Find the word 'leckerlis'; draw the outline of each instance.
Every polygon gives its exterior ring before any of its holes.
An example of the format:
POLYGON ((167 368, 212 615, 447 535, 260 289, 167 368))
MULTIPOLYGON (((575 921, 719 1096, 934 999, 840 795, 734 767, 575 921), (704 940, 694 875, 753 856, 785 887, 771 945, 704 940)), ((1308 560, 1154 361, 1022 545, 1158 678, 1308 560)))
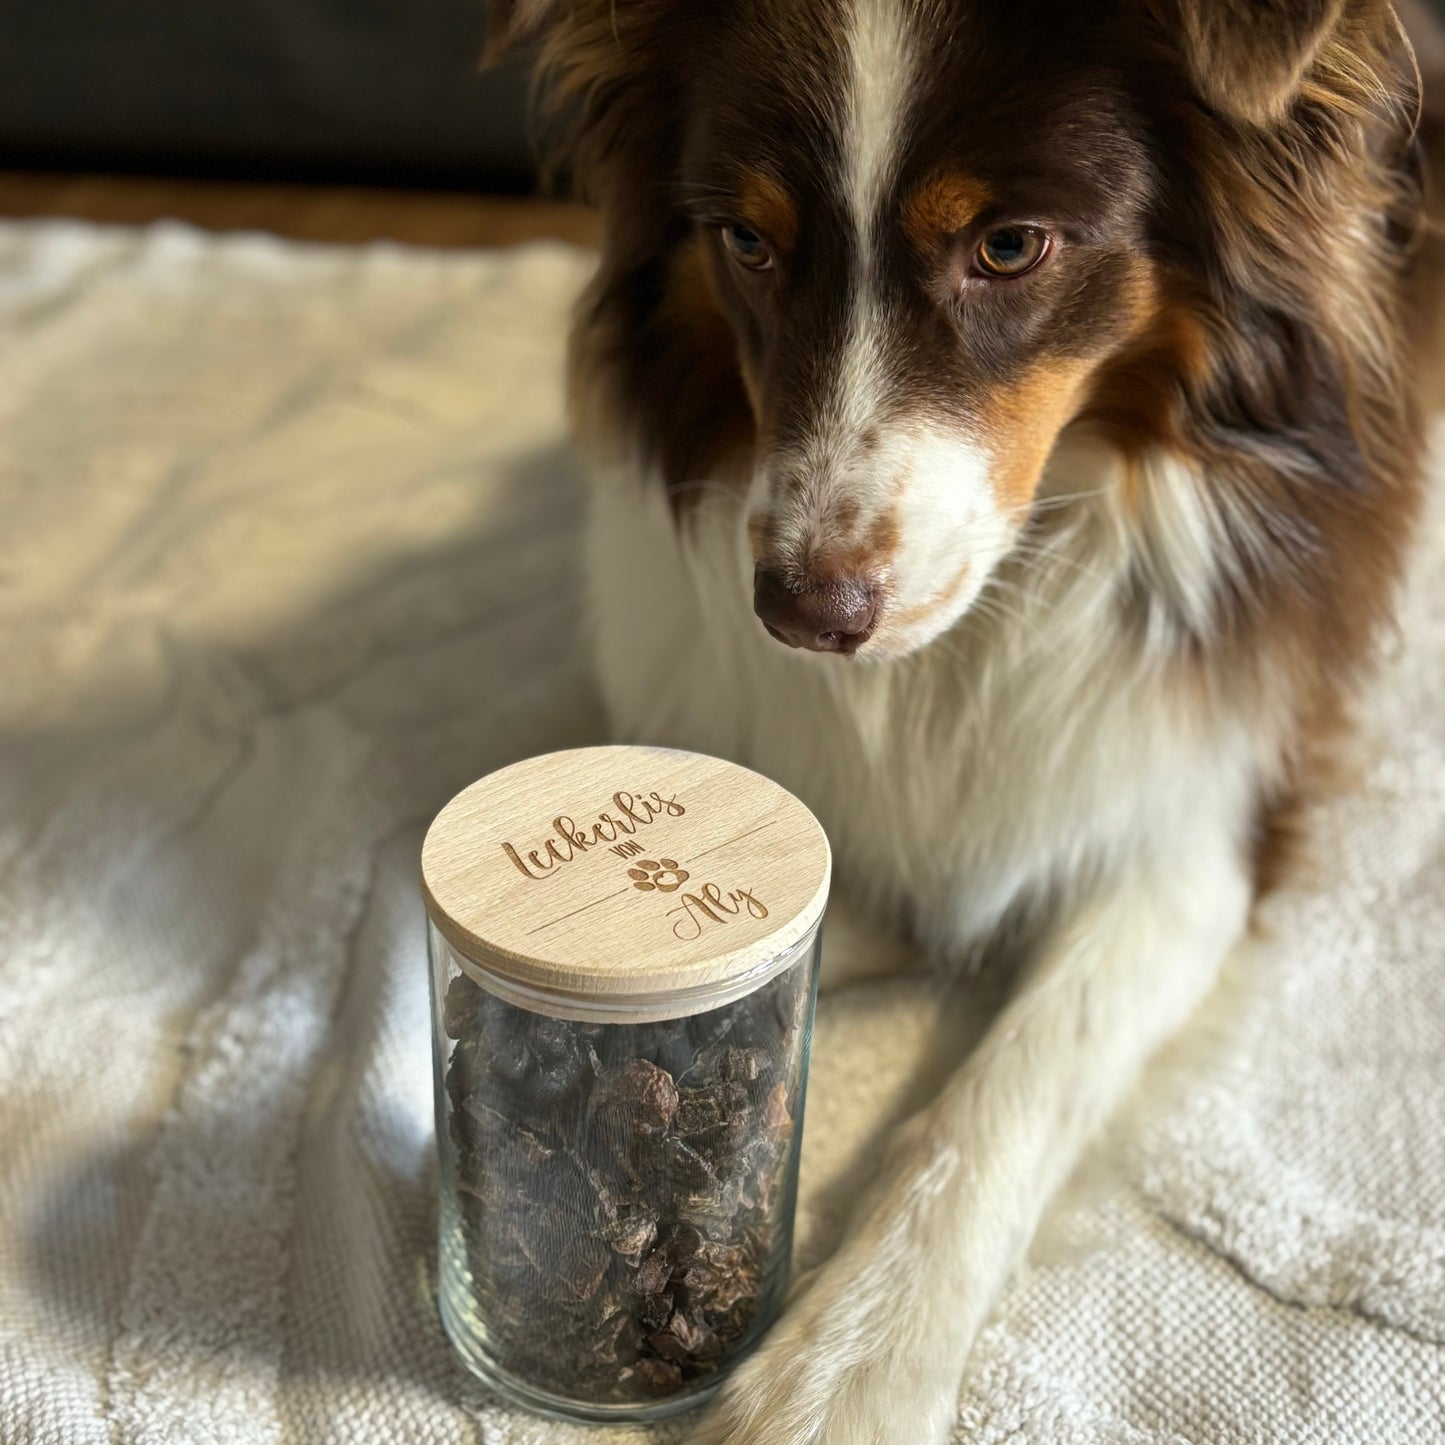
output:
POLYGON ((674 795, 665 797, 655 790, 642 795, 621 790, 613 794, 611 809, 600 813, 594 822, 578 825, 570 816, 560 815, 552 820, 553 835, 540 845, 522 854, 510 841, 500 844, 514 865, 529 879, 540 880, 554 875, 557 869, 595 847, 614 844, 625 835, 630 835, 664 817, 680 817, 687 811, 674 795))

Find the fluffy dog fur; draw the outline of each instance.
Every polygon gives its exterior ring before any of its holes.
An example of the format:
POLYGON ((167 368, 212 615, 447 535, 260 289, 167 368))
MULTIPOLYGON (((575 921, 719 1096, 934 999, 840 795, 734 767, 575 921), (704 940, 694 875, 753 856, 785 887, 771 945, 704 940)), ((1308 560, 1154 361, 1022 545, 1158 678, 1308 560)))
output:
POLYGON ((1189 1017, 1287 857, 1287 845, 1389 611, 1419 495, 1419 437, 1404 309, 1417 312, 1416 71, 1404 32, 1386 0, 536 0, 494 5, 494 45, 539 39, 542 105, 605 224, 601 268, 578 316, 571 361, 578 429, 597 469, 589 559, 600 673, 619 735, 735 757, 777 778, 813 806, 833 839, 840 879, 873 914, 947 964, 1008 955, 1018 983, 983 1044, 903 1133, 843 1245, 719 1396, 695 1438, 760 1445, 921 1445, 946 1439, 969 1346, 1051 1194, 1157 1046, 1189 1017), (783 606, 827 614, 842 589, 869 607, 814 641, 850 658, 790 650, 753 616, 754 575, 783 606), (1015 275, 991 268, 1022 233, 1039 258, 1015 275))

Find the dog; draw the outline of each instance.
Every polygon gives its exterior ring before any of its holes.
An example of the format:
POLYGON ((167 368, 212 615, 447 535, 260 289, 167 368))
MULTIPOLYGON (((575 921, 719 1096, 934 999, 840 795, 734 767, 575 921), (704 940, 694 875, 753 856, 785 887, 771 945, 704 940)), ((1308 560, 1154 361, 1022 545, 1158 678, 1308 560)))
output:
POLYGON ((1418 71, 1406 32, 1387 0, 582 0, 495 0, 490 52, 537 42, 540 110, 602 220, 601 266, 578 311, 569 363, 575 425, 594 472, 587 556, 602 690, 620 736, 728 756, 773 776, 811 804, 833 841, 838 877, 865 913, 946 966, 1007 956, 1017 980, 990 1032, 928 1106, 902 1129, 847 1237, 723 1389, 690 1439, 758 1445, 927 1445, 947 1439, 970 1346, 1052 1194, 1158 1046, 1188 1020, 1288 861, 1391 610, 1421 496, 1420 317, 1425 313, 1418 71))

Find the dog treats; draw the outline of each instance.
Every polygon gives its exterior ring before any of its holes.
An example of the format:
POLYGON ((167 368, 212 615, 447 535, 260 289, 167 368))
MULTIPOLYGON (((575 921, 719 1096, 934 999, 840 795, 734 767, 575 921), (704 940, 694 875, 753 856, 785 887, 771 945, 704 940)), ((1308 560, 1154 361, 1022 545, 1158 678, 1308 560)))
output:
POLYGON ((422 881, 429 919, 439 1167, 438 1308, 460 1360, 494 1389, 535 1410, 587 1420, 653 1420, 702 1400, 773 1322, 787 1286, 820 928, 831 867, 826 840, 811 813, 774 782, 717 759, 650 748, 595 748, 537 758, 508 767, 459 794, 434 820, 423 847, 422 881))
POLYGON ((766 1285, 782 1278, 774 1268, 801 1072, 799 1038, 807 1007, 807 969, 793 969, 737 1002, 691 1018, 624 1026, 569 1022, 515 1008, 460 974, 447 986, 445 1032, 456 1041, 445 1078, 460 1227, 474 1289, 498 1365, 553 1393, 599 1403, 651 1400, 711 1375, 746 1341, 766 1285))

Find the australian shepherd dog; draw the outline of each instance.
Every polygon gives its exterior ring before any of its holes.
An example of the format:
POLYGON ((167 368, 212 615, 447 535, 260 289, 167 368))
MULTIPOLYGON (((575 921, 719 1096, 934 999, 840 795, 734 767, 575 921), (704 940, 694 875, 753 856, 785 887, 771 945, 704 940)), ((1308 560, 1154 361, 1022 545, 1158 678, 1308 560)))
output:
POLYGON ((1419 68, 1405 28, 1387 0, 496 0, 493 47, 537 42, 541 107, 602 219, 601 265, 578 313, 570 356, 574 419, 594 474, 587 538, 601 684, 619 737, 700 750, 748 763, 800 794, 826 826, 847 895, 887 937, 862 949, 883 960, 922 954, 947 967, 1007 957, 1013 989, 988 1033, 882 1160, 844 1241, 710 1406, 691 1438, 751 1445, 929 1445, 947 1439, 970 1346, 1051 1195, 1157 1047, 1190 1017, 1281 871, 1391 608, 1421 496, 1420 338, 1426 313, 1419 68))

